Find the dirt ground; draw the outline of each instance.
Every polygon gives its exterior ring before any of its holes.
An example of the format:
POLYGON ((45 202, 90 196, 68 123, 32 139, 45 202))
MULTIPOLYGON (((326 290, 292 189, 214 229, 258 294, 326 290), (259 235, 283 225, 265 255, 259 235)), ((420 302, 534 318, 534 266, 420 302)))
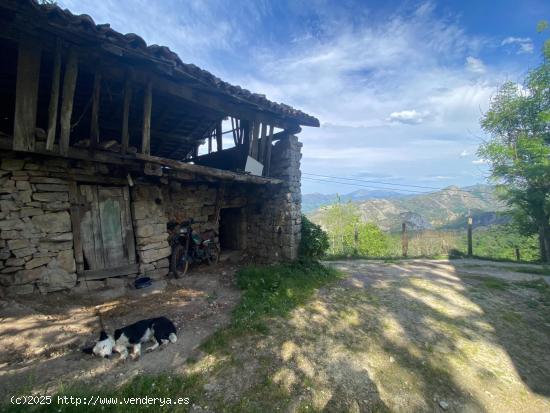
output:
POLYGON ((177 344, 144 356, 140 360, 121 363, 82 356, 77 349, 94 337, 97 322, 93 315, 95 303, 77 302, 54 296, 41 305, 32 302, 6 303, 1 310, 0 347, 11 349, 8 357, 3 354, 0 369, 0 388, 4 395, 15 389, 44 387, 77 379, 93 383, 125 380, 138 373, 180 372, 198 377, 198 386, 190 395, 193 405, 184 411, 199 412, 448 412, 550 412, 550 290, 540 273, 542 267, 471 260, 409 260, 392 262, 351 260, 326 263, 341 270, 346 275, 343 279, 320 290, 309 303, 292 311, 288 318, 274 317, 268 321, 269 331, 236 336, 210 354, 194 353, 198 344, 214 331, 226 323, 239 295, 219 274, 194 275, 177 286, 169 285, 165 293, 138 299, 111 300, 103 305, 108 323, 113 326, 127 323, 139 318, 165 314, 173 318, 181 331, 177 344), (12 333, 29 336, 24 340, 14 340, 12 333))
POLYGON ((191 272, 189 276, 178 280, 169 280, 164 290, 152 289, 136 290, 119 298, 105 300, 105 295, 94 293, 75 296, 64 293, 50 294, 46 296, 21 298, 16 300, 0 300, 0 401, 17 391, 54 389, 72 382, 76 379, 93 384, 125 381, 140 373, 158 374, 164 372, 177 372, 183 369, 186 360, 204 339, 229 321, 231 310, 239 300, 239 292, 233 286, 233 276, 237 268, 229 264, 219 264, 214 267, 204 267, 191 272), (157 351, 143 354, 139 360, 122 362, 117 360, 116 354, 112 359, 101 359, 81 353, 82 348, 94 342, 100 332, 96 309, 100 310, 106 326, 111 333, 114 329, 141 319, 164 315, 171 319, 178 329, 178 341, 157 351))
POLYGON ((288 319, 271 319, 270 333, 232 341, 229 354, 214 354, 197 363, 194 370, 206 374, 205 392, 200 398, 201 406, 210 406, 206 411, 367 412, 550 412, 550 291, 540 275, 523 273, 531 267, 472 260, 435 261, 425 260, 396 261, 392 263, 355 260, 329 263, 347 273, 344 280, 321 290, 309 304, 295 310, 288 319))

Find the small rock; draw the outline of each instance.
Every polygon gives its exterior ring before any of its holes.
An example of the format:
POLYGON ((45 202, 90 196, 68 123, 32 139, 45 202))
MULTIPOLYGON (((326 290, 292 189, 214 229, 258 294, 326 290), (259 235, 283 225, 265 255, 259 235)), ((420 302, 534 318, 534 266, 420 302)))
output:
POLYGON ((444 410, 447 410, 449 408, 449 404, 445 401, 442 400, 438 402, 439 406, 444 410))

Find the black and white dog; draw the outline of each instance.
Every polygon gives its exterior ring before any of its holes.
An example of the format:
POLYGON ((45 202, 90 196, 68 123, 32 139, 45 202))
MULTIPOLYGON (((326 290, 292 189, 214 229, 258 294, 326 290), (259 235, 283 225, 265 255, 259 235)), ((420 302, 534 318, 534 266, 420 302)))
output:
POLYGON ((141 344, 150 341, 154 343, 145 351, 153 351, 161 345, 169 342, 174 343, 177 341, 176 328, 174 324, 166 317, 155 318, 142 320, 114 331, 114 336, 108 335, 103 327, 98 341, 92 348, 84 349, 84 352, 96 355, 102 357, 109 357, 114 352, 120 353, 122 361, 128 357, 128 347, 132 347, 132 356, 136 358, 141 355, 141 344))

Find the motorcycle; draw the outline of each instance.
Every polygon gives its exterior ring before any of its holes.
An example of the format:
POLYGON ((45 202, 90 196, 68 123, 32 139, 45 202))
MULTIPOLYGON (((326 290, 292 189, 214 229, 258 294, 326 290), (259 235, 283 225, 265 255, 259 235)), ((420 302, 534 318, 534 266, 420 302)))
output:
POLYGON ((172 234, 169 238, 172 251, 170 262, 170 270, 176 278, 186 275, 191 264, 206 262, 210 265, 218 263, 219 257, 219 249, 215 241, 215 231, 209 231, 199 234, 195 233, 192 228, 193 220, 179 223, 168 223, 168 230, 172 234))

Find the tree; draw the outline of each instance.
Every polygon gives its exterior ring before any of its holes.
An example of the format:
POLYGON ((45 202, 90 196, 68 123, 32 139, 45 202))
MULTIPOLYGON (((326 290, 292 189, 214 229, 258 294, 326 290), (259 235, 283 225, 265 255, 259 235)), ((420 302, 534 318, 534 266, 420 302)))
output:
POLYGON ((304 215, 301 216, 301 239, 299 249, 300 257, 316 259, 321 258, 327 250, 329 246, 328 234, 318 225, 312 222, 304 215))
MULTIPOLYGON (((492 100, 489 111, 482 117, 481 127, 492 137, 479 148, 479 155, 489 161, 492 180, 496 183, 501 197, 512 209, 518 225, 525 233, 538 233, 541 250, 541 258, 550 263, 550 45, 546 41, 542 64, 528 74, 522 85, 508 82, 503 85, 492 100)), ((548 25, 539 25, 539 29, 546 30, 548 25)))

